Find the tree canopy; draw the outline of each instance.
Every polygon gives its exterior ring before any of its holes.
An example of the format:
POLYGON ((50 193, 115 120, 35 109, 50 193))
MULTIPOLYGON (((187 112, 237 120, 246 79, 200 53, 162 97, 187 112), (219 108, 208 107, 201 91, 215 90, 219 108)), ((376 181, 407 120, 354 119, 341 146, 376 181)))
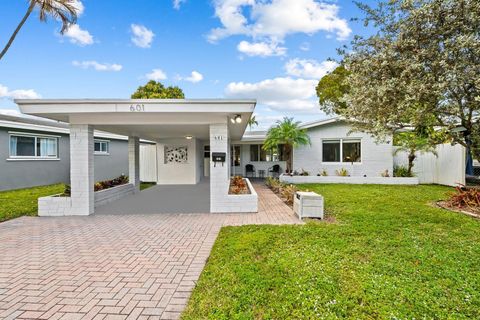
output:
POLYGON ((78 5, 76 0, 30 0, 29 6, 24 16, 10 37, 7 43, 0 53, 0 60, 2 59, 12 44, 21 28, 22 28, 28 18, 35 8, 39 8, 39 17, 40 21, 45 22, 49 16, 62 21, 62 27, 59 33, 63 34, 71 25, 76 23, 79 9, 77 5, 78 5))
POLYGON ((277 121, 276 124, 269 129, 263 146, 263 150, 271 150, 276 148, 280 145, 284 145, 284 152, 287 159, 286 163, 287 167, 286 169, 288 173, 292 172, 292 149, 301 145, 309 145, 311 142, 306 130, 300 128, 300 122, 296 122, 293 118, 284 117, 282 121, 277 121))
POLYGON ((328 114, 339 114, 343 113, 347 106, 343 98, 349 92, 349 88, 346 82, 346 78, 349 73, 346 68, 342 64, 333 71, 322 78, 316 88, 317 95, 319 99, 319 102, 323 110, 328 114))
POLYGON ((367 37, 356 36, 352 42, 351 47, 341 50, 343 67, 348 71, 344 82, 332 74, 320 82, 318 89, 321 109, 327 112, 336 112, 350 120, 354 120, 354 127, 381 137, 405 127, 432 127, 443 128, 450 136, 453 142, 467 146, 471 135, 478 135, 478 116, 480 108, 480 0, 387 0, 379 2, 375 8, 362 4, 358 4, 366 15, 365 25, 373 24, 377 31, 374 35, 367 37), (347 88, 346 93, 342 98, 338 98, 341 92, 338 88, 347 88), (326 91, 322 84, 333 82, 326 91), (464 128, 459 133, 458 127, 464 128))
POLYGON ((155 80, 150 80, 146 85, 138 87, 138 88, 131 96, 132 99, 184 99, 185 97, 182 89, 177 86, 171 86, 165 87, 162 83, 154 81, 155 80))

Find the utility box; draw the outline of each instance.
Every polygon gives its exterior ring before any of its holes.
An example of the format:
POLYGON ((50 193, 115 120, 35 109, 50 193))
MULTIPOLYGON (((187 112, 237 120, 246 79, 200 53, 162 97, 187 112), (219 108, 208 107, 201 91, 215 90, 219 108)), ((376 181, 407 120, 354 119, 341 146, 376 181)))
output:
POLYGON ((315 218, 324 219, 324 197, 314 192, 296 192, 294 200, 293 208, 295 213, 297 214, 300 219, 305 218, 315 218))

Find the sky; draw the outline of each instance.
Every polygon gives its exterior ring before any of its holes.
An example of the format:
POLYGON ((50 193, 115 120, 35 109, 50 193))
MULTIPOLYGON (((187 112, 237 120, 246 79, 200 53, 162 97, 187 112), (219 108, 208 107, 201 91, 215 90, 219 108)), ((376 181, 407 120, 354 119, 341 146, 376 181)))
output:
MULTIPOLYGON (((183 88, 186 98, 257 98, 256 118, 259 122, 258 129, 267 129, 272 123, 287 116, 303 122, 327 118, 319 109, 315 89, 320 78, 335 68, 336 63, 330 59, 338 59, 336 49, 349 43, 354 35, 365 35, 369 32, 361 22, 351 20, 363 16, 352 1, 290 0, 138 0, 134 1, 104 0, 76 0, 75 4, 79 12, 78 22, 63 35, 59 34, 61 23, 52 18, 45 23, 39 22, 37 10, 29 18, 0 64, 0 112, 15 114, 18 110, 12 99, 20 98, 129 98, 136 88, 151 79, 183 88)), ((27 10, 28 0, 0 0, 0 48, 4 46, 27 10)))

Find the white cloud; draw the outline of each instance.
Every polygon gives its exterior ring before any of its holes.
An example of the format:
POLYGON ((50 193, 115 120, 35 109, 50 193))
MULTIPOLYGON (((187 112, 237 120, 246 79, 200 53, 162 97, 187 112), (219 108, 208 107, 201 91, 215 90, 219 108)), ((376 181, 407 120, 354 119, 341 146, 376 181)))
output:
POLYGON ((310 51, 310 43, 306 42, 305 42, 300 46, 300 50, 305 51, 310 51))
POLYGON ((204 78, 202 74, 196 71, 192 71, 190 76, 183 79, 186 81, 194 83, 197 83, 203 80, 204 78))
POLYGON ((182 4, 186 2, 186 0, 173 0, 173 5, 174 9, 179 10, 182 4))
POLYGON ((0 84, 0 98, 11 99, 9 100, 18 99, 37 99, 42 97, 36 92, 32 89, 25 89, 9 90, 9 88, 0 84))
POLYGON ((225 90, 225 95, 229 98, 235 98, 244 99, 253 98, 257 99, 259 104, 263 104, 275 110, 286 111, 297 111, 308 112, 318 110, 318 105, 316 101, 316 93, 315 88, 318 82, 317 80, 295 79, 288 77, 268 79, 255 83, 233 82, 228 85, 225 90))
POLYGON ((160 69, 153 69, 152 72, 149 73, 144 76, 149 80, 159 81, 167 79, 167 76, 165 72, 160 69))
POLYGON ((281 47, 275 42, 259 42, 253 43, 246 41, 241 41, 237 47, 238 51, 245 54, 249 56, 258 56, 262 57, 275 56, 282 56, 286 54, 287 48, 281 47))
POLYGON ((92 68, 97 71, 121 71, 123 67, 123 66, 118 64, 100 63, 96 61, 73 61, 72 64, 77 67, 79 67, 85 69, 92 68))
POLYGON ((72 25, 67 29, 63 35, 69 39, 71 43, 76 44, 82 46, 90 45, 94 43, 94 40, 92 35, 86 30, 81 29, 81 27, 77 24, 73 24, 75 25, 72 25))
POLYGON ((152 30, 149 29, 144 26, 143 25, 131 24, 131 31, 133 35, 132 34, 131 40, 137 47, 144 48, 150 48, 153 41, 153 39, 155 35, 152 30))
POLYGON ((310 0, 214 0, 215 14, 220 20, 222 27, 211 30, 208 36, 209 41, 214 42, 226 37, 233 35, 244 35, 256 38, 267 38, 275 40, 281 40, 289 34, 300 33, 313 34, 320 31, 323 31, 336 34, 337 39, 342 40, 346 39, 351 34, 351 30, 346 20, 338 17, 339 7, 335 4, 310 0), (249 17, 245 13, 245 8, 250 12, 249 17))
POLYGON ((83 14, 85 9, 83 3, 79 0, 73 0, 73 2, 72 4, 75 9, 76 7, 77 13, 77 15, 80 16, 83 14))
POLYGON ((315 79, 319 80, 328 73, 334 70, 338 65, 335 61, 331 61, 327 60, 320 63, 315 60, 297 59, 293 59, 288 61, 285 65, 285 70, 288 75, 293 76, 311 79, 315 79))

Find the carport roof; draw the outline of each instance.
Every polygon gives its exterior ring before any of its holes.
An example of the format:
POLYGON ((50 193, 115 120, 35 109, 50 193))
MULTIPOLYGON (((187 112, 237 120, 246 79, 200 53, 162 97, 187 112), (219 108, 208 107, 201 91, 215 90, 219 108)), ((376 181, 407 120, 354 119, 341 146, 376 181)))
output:
POLYGON ((147 139, 153 139, 161 137, 176 137, 186 134, 190 135, 190 130, 200 138, 206 138, 209 124, 222 123, 228 121, 230 134, 232 139, 240 139, 245 131, 248 120, 253 112, 256 104, 256 100, 204 99, 17 99, 15 101, 23 113, 49 119, 77 124, 93 124, 97 129, 124 135, 138 135, 147 139), (228 119, 233 118, 239 114, 243 121, 239 123, 232 124, 228 119), (171 136, 167 135, 171 132, 171 136))

